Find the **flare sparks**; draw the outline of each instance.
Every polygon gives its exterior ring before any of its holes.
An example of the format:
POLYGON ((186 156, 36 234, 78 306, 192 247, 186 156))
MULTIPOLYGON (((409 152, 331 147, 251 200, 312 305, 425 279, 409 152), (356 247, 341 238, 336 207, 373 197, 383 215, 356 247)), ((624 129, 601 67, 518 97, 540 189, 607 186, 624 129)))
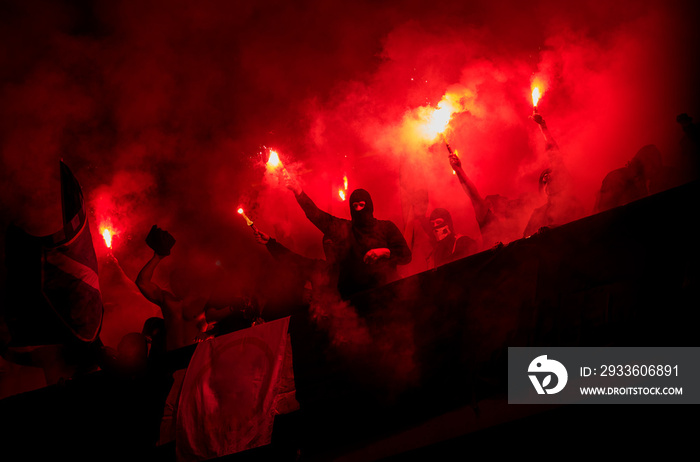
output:
POLYGON ((289 175, 277 152, 271 149, 269 157, 267 164, 268 168, 274 171, 279 167, 285 177, 288 177, 289 175))

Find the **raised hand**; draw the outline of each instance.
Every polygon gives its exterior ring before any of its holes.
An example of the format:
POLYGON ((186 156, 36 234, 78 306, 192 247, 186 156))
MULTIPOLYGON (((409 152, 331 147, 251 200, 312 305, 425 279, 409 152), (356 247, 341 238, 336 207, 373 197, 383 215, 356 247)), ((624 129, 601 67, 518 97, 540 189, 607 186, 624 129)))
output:
POLYGON ((254 235, 257 242, 263 245, 265 245, 269 242, 270 238, 270 236, 256 228, 254 230, 254 235))
POLYGON ((461 168, 461 159, 455 154, 449 154, 449 160, 450 164, 453 169, 461 168))
POLYGON ((546 123, 544 119, 541 115, 537 113, 533 113, 533 115, 529 117, 533 120, 533 121, 544 128, 546 128, 546 123))
POLYGON ((301 194, 303 190, 302 189, 301 185, 298 180, 294 177, 288 174, 284 175, 285 186, 289 189, 294 192, 297 196, 301 194))

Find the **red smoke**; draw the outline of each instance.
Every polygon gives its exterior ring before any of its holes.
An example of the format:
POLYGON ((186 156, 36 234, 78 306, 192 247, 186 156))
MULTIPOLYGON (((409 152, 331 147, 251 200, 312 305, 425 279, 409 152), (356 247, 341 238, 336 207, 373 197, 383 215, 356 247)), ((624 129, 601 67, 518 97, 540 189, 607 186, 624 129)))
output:
MULTIPOLYGON (((450 169, 444 145, 416 142, 406 124, 421 106, 435 106, 448 91, 467 93, 466 110, 454 115, 446 134, 482 195, 527 196, 532 207, 545 201, 537 192, 538 174, 548 166, 539 129, 532 121, 531 84, 536 77, 546 84, 538 109, 548 123, 574 179, 578 197, 591 212, 596 191, 605 173, 626 163, 642 145, 654 143, 672 164, 682 134, 674 118, 683 111, 699 119, 697 50, 698 32, 691 2, 628 1, 614 4, 586 3, 575 7, 559 2, 368 2, 234 2, 209 0, 189 5, 163 1, 129 2, 8 2, 0 16, 0 113, 2 228, 13 221, 36 234, 51 234, 60 224, 58 160, 63 157, 81 183, 91 210, 92 230, 107 216, 121 232, 112 250, 131 281, 151 255, 143 240, 153 223, 171 232, 177 240, 171 262, 156 271, 156 280, 166 286, 168 266, 188 264, 203 272, 222 270, 235 290, 270 288, 265 269, 273 262, 235 211, 241 205, 257 226, 301 254, 322 257, 320 234, 306 219, 289 191, 265 174, 264 146, 274 146, 320 208, 348 218, 348 206, 337 194, 347 173, 351 189, 364 188, 372 193, 377 218, 390 219, 403 229, 402 192, 424 188, 429 194, 428 214, 435 206, 451 210, 458 233, 479 236, 471 205, 450 169)), ((117 316, 106 315, 103 332, 126 329, 117 316)), ((101 237, 94 231, 97 254, 103 256, 101 237)), ((110 293, 111 278, 101 281, 105 297, 110 293)), ((522 228, 531 212, 522 210, 522 228)))

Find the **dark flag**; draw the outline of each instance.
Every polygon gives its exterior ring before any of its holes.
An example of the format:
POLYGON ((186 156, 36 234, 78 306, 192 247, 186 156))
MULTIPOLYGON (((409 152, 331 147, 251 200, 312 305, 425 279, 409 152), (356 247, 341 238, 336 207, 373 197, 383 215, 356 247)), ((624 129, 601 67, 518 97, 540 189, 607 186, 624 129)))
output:
POLYGON ((39 237, 30 235, 16 226, 11 226, 7 235, 6 263, 8 272, 8 293, 7 321, 12 335, 12 346, 23 346, 74 343, 89 343, 98 339, 103 317, 103 307, 97 272, 98 268, 80 185, 67 166, 61 161, 61 185, 63 228, 49 236, 39 237))

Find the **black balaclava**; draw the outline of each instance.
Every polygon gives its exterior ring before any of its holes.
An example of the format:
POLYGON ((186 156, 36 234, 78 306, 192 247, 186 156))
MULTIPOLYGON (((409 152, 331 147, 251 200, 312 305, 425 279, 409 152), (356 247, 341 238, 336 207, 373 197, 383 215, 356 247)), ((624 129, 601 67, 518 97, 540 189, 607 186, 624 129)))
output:
POLYGON ((352 219, 353 225, 360 226, 365 226, 370 224, 374 221, 373 212, 373 203, 369 192, 363 189, 358 189, 353 191, 349 199, 350 211, 352 219), (355 202, 360 202, 365 201, 365 207, 359 211, 354 210, 352 204, 355 202))
POLYGON ((446 209, 440 208, 436 208, 431 214, 429 220, 431 221, 439 219, 443 219, 443 224, 437 227, 433 227, 434 237, 439 241, 450 235, 454 235, 453 222, 451 215, 446 209))

